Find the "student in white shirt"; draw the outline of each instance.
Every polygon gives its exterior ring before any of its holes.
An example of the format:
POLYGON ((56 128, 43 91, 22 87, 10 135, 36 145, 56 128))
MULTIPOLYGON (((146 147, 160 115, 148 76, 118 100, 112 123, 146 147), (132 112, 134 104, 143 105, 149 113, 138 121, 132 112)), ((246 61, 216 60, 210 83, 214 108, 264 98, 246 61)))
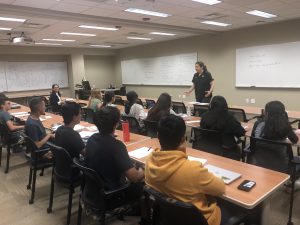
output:
POLYGON ((142 105, 136 103, 138 99, 138 96, 136 92, 135 91, 131 91, 127 93, 126 97, 127 97, 128 102, 129 103, 125 104, 125 114, 129 116, 135 117, 138 121, 140 125, 140 126, 144 126, 143 121, 146 117, 146 114, 142 105))

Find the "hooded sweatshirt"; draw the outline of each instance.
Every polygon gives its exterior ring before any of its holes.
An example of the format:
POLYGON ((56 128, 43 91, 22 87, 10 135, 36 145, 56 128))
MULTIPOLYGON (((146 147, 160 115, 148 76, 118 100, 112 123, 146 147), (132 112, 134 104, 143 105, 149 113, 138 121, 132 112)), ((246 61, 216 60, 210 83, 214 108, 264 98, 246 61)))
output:
POLYGON ((179 201, 193 204, 198 208, 207 220, 209 225, 219 225, 221 221, 221 213, 220 209, 217 205, 216 200, 211 196, 219 196, 223 194, 225 190, 225 185, 221 179, 216 177, 205 168, 201 163, 194 161, 189 161, 186 154, 184 152, 176 150, 168 151, 161 151, 157 149, 149 155, 146 161, 145 174, 145 179, 147 184, 156 190, 179 201))

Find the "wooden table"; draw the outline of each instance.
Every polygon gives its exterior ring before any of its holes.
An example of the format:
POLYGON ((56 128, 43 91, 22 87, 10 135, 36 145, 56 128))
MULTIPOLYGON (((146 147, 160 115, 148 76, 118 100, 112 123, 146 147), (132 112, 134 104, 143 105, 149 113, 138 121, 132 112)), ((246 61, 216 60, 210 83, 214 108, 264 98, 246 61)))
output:
MULTIPOLYGON (((207 164, 214 165, 218 167, 242 174, 242 177, 228 185, 226 185, 225 194, 221 197, 228 201, 247 209, 252 209, 266 199, 289 179, 289 175, 252 165, 208 153, 190 148, 187 148, 187 155, 195 157, 207 159, 207 164), (238 185, 245 179, 252 180, 256 182, 256 186, 249 192, 245 192, 237 189, 238 185)), ((160 147, 158 139, 150 139, 133 144, 127 147, 128 151, 132 151, 142 147, 147 147, 158 148, 160 147)), ((141 159, 134 159, 137 161, 144 164, 146 157, 141 159)))

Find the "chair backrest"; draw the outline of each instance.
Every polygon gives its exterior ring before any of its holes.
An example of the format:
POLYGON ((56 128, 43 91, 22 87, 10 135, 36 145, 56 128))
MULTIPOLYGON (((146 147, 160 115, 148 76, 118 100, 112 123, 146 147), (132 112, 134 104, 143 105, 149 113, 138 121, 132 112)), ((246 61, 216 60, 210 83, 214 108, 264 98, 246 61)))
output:
POLYGON ((172 107, 174 111, 178 114, 183 113, 181 114, 186 114, 187 112, 185 105, 183 102, 172 102, 172 107))
POLYGON ((91 123, 95 123, 93 121, 94 116, 94 112, 93 109, 85 107, 86 108, 82 108, 83 113, 84 121, 91 123))
POLYGON ((291 166, 290 162, 293 158, 293 154, 292 147, 291 143, 283 141, 276 141, 253 137, 251 135, 250 140, 250 146, 251 152, 247 158, 247 163, 253 164, 259 166, 269 169, 285 173, 290 173, 291 166))
POLYGON ((10 133, 8 128, 6 124, 3 124, 1 121, 0 123, 0 133, 2 141, 4 141, 4 143, 9 140, 9 135, 10 133))
POLYGON ((30 152, 31 156, 31 159, 37 159, 38 157, 38 153, 36 152, 38 149, 36 145, 30 137, 26 136, 24 136, 25 143, 26 147, 26 152, 30 152))
POLYGON ((115 100, 114 104, 119 105, 124 105, 124 103, 123 99, 119 96, 115 96, 115 100))
POLYGON ((89 208, 93 208, 98 210, 102 210, 105 209, 105 198, 104 187, 101 179, 95 170, 94 170, 83 165, 82 164, 77 158, 74 158, 73 161, 74 165, 81 170, 84 176, 84 183, 81 198, 85 205, 89 208))
POLYGON ((228 112, 232 114, 239 122, 246 122, 248 121, 244 109, 236 108, 228 108, 228 112))
POLYGON ((153 138, 157 138, 158 134, 157 136, 157 129, 158 123, 159 122, 155 121, 144 120, 144 123, 146 131, 146 135, 149 137, 153 138))
POLYGON ((48 144, 53 154, 54 158, 54 173, 57 179, 65 181, 70 181, 72 180, 73 172, 74 167, 72 167, 73 163, 72 159, 70 155, 65 149, 54 144, 50 142, 46 143, 48 144))
POLYGON ((240 160, 241 156, 241 154, 240 149, 236 148, 235 146, 229 149, 224 147, 223 144, 224 140, 226 137, 220 131, 205 129, 198 127, 193 127, 192 130, 193 137, 192 148, 207 152, 224 157, 233 159, 238 160, 240 160))
POLYGON ((146 103, 146 108, 149 109, 151 108, 156 104, 155 100, 149 99, 145 99, 146 103))
POLYGON ((142 101, 139 97, 136 102, 138 104, 139 104, 144 107, 144 106, 142 101))
POLYGON ((121 87, 120 88, 120 95, 125 96, 126 96, 126 88, 127 87, 123 86, 121 87))
POLYGON ((174 199, 166 196, 150 187, 146 185, 144 189, 146 193, 154 198, 153 215, 154 224, 165 225, 208 225, 207 221, 201 213, 193 204, 181 202, 174 199))
POLYGON ((203 113, 207 112, 209 108, 208 105, 202 105, 194 104, 194 116, 201 117, 203 113))
POLYGON ((141 130, 141 128, 137 119, 134 117, 126 115, 122 115, 122 120, 127 121, 128 121, 129 125, 129 128, 131 133, 140 134, 141 130))

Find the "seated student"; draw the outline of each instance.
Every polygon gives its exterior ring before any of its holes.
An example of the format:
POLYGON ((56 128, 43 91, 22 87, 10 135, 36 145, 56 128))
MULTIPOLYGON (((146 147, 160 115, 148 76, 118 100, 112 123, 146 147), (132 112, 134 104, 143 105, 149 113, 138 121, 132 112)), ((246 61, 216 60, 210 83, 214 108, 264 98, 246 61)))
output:
POLYGON ((176 115, 176 114, 172 109, 172 103, 171 96, 167 93, 162 93, 159 97, 156 103, 149 111, 146 120, 151 121, 157 121, 157 122, 163 117, 171 114, 176 115))
POLYGON ((50 104, 52 107, 53 112, 60 112, 61 106, 61 95, 59 91, 59 85, 57 84, 53 84, 52 87, 52 91, 50 95, 49 102, 50 100, 50 104))
POLYGON ((125 104, 125 114, 129 116, 135 117, 138 121, 141 127, 142 125, 143 127, 143 119, 145 119, 146 115, 143 106, 140 106, 142 105, 136 103, 138 96, 136 92, 134 91, 129 91, 126 96, 129 103, 125 104))
POLYGON ((224 135, 222 139, 224 147, 232 149, 237 146, 235 138, 238 138, 244 136, 246 131, 241 125, 241 123, 235 119, 233 115, 228 112, 228 106, 226 101, 224 97, 220 96, 214 96, 210 103, 208 111, 203 114, 201 119, 200 126, 201 128, 219 131, 224 135))
POLYGON ((94 118, 94 122, 100 132, 91 136, 88 141, 86 146, 85 159, 86 166, 90 167, 100 174, 103 179, 104 185, 105 190, 112 190, 122 187, 126 181, 126 178, 132 182, 136 182, 140 181, 144 178, 144 174, 142 169, 137 170, 133 165, 128 154, 126 147, 123 143, 115 138, 114 135, 115 130, 120 120, 120 110, 114 107, 108 106, 100 109, 96 114, 94 118))
POLYGON ((3 94, 0 98, 0 123, 1 123, 6 126, 9 131, 12 132, 11 135, 11 142, 14 143, 21 143, 23 139, 22 134, 22 132, 18 132, 16 131, 20 131, 24 129, 24 126, 22 125, 15 125, 12 120, 12 117, 8 111, 11 109, 11 103, 8 98, 4 95, 3 94))
POLYGON ((221 196, 225 190, 225 184, 221 179, 216 177, 205 168, 201 163, 193 161, 188 161, 186 153, 186 144, 185 139, 186 127, 183 119, 174 115, 168 115, 160 120, 158 127, 158 138, 162 149, 155 149, 149 156, 146 161, 145 172, 145 180, 147 184, 156 190, 164 194, 180 201, 194 204, 201 212, 207 220, 209 225, 219 225, 221 221, 221 212, 216 200, 211 196, 221 196))
POLYGON ((279 101, 272 101, 268 103, 267 103, 265 107, 264 114, 264 119, 255 123, 253 127, 251 136, 260 137, 271 140, 284 140, 287 138, 293 143, 297 143, 298 141, 298 137, 294 132, 292 129, 291 125, 289 123, 287 115, 285 110, 285 106, 279 101))
POLYGON ((108 106, 114 106, 113 104, 115 100, 115 96, 114 92, 110 91, 106 91, 104 95, 103 103, 100 108, 102 108, 108 106))
POLYGON ((80 123, 81 117, 81 109, 80 105, 74 102, 66 102, 66 103, 62 105, 61 113, 64 121, 64 125, 60 126, 56 131, 55 136, 55 142, 57 145, 62 147, 68 151, 71 157, 71 158, 78 157, 79 157, 80 154, 84 154, 84 150, 85 146, 78 132, 74 131, 74 129, 75 125, 80 123))
POLYGON ((101 98, 101 94, 100 89, 96 88, 97 89, 92 89, 90 98, 89 99, 88 106, 86 107, 90 108, 95 112, 99 110, 101 106, 102 103, 101 98))
MULTIPOLYGON (((38 149, 42 149, 42 148, 46 147, 46 142, 55 137, 55 135, 53 134, 46 134, 46 131, 40 119, 38 118, 42 115, 45 115, 45 103, 42 98, 43 97, 35 97, 30 100, 29 105, 31 112, 31 113, 26 122, 25 127, 25 134, 33 140, 38 149)), ((51 158, 50 154, 46 154, 45 157, 47 158, 51 158)))

